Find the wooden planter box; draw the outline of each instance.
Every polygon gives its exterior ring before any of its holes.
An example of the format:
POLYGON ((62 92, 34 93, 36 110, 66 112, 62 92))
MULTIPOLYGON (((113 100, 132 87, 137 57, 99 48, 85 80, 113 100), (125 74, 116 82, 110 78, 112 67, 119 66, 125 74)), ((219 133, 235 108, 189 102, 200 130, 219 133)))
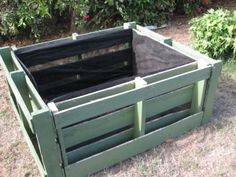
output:
MULTIPOLYGON (((212 114, 214 94, 217 86, 217 82, 222 66, 222 62, 214 60, 176 42, 133 23, 125 23, 123 27, 116 28, 80 35, 74 34, 69 38, 18 48, 10 47, 0 48, 0 54, 1 64, 4 70, 9 88, 10 98, 25 137, 42 175, 49 177, 70 177, 87 176, 137 154, 152 148, 170 138, 176 137, 209 121, 212 114), (25 62, 27 57, 27 61, 36 61, 37 55, 33 52, 40 51, 46 56, 54 54, 47 59, 57 59, 54 55, 58 54, 53 47, 62 47, 62 53, 67 42, 71 45, 78 44, 80 48, 68 47, 65 51, 79 51, 69 59, 77 58, 77 62, 84 67, 97 59, 103 61, 95 66, 106 68, 113 64, 106 65, 107 62, 120 61, 122 70, 114 71, 120 74, 118 82, 115 76, 108 79, 112 74, 106 73, 105 81, 100 71, 90 78, 80 73, 76 75, 76 86, 66 87, 74 81, 58 78, 51 83, 51 79, 59 73, 52 74, 53 66, 48 70, 49 74, 45 76, 45 72, 39 72, 40 68, 32 68, 32 63, 25 62), (142 70, 143 64, 137 62, 139 55, 143 58, 150 59, 149 55, 154 55, 155 60, 164 63, 162 68, 153 72, 136 73, 129 76, 123 74, 130 74, 131 69, 134 65, 134 60, 138 63, 135 67, 142 70), (82 89, 88 91, 60 97, 64 99, 49 99, 52 94, 65 92, 70 88, 82 89), (100 57, 89 52, 100 49, 110 47, 118 44, 119 51, 108 50, 108 54, 102 54, 100 57), (168 62, 170 57, 176 64, 169 67, 168 62), (47 86, 38 83, 48 80, 47 86), (95 82, 91 85, 90 79, 95 77, 95 82), (136 37, 133 35, 137 35, 141 38, 135 43, 136 37), (92 44, 88 47, 83 47, 88 42, 92 44), (94 88, 89 92, 86 87, 94 88), (126 61, 122 57, 130 56, 126 61), (48 44, 52 47, 44 49, 48 44), (82 85, 83 76, 86 80, 82 85), (128 50, 132 52, 124 55, 128 50), (102 85, 101 89, 96 85, 102 85), (123 33, 123 37, 118 36, 123 33)), ((66 63, 60 63, 59 67, 71 66, 66 63)), ((39 57, 39 62, 44 61, 39 57)))

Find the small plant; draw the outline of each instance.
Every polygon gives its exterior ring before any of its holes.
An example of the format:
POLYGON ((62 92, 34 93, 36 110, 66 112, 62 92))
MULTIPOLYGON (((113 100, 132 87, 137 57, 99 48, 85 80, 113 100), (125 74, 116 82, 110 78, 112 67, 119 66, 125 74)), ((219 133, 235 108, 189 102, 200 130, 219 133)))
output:
POLYGON ((231 59, 236 59, 236 12, 234 12, 227 10, 220 9, 216 10, 210 9, 203 17, 195 18, 190 22, 191 26, 190 30, 191 32, 193 43, 193 47, 205 54, 213 58, 226 60, 231 59))

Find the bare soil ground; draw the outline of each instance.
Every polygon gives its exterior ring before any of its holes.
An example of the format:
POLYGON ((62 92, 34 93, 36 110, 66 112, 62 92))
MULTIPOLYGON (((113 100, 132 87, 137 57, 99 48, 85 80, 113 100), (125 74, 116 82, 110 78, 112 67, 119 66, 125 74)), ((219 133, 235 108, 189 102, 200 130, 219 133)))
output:
MULTIPOLYGON (((236 66, 224 66, 217 92, 214 109, 214 115, 211 122, 188 133, 176 139, 171 140, 151 150, 134 157, 115 166, 93 175, 95 177, 99 177, 103 176, 108 177, 112 176, 117 177, 129 177, 133 176, 138 177, 170 177, 174 176, 179 177, 200 177, 204 176, 213 177, 217 176, 222 177, 232 177, 236 176, 236 92, 236 66)), ((0 68, 0 145, 0 177, 39 177, 39 172, 24 139, 17 121, 9 102, 6 83, 4 79, 3 72, 0 68)), ((157 31, 163 34, 172 37, 176 40, 187 45, 190 45, 189 27, 186 18, 184 18, 172 23, 168 28, 157 31)), ((18 41, 17 45, 22 45, 18 41)), ((17 42, 14 41, 9 44, 17 42)), ((29 43, 29 41, 23 43, 29 43)))

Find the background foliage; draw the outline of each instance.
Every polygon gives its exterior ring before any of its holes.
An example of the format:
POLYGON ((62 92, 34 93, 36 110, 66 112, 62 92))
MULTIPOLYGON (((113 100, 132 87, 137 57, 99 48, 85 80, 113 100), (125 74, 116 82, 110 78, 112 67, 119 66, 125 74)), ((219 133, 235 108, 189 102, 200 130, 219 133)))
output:
POLYGON ((156 24, 158 25, 166 22, 171 14, 175 11, 188 14, 201 11, 203 7, 209 4, 209 0, 141 0, 137 1, 131 0, 23 0, 0 0, 0 35, 6 38, 23 35, 38 38, 42 35, 46 35, 51 32, 58 29, 52 28, 60 24, 66 24, 72 29, 76 27, 81 29, 104 28, 117 25, 127 21, 135 21, 141 24, 156 24))
POLYGON ((236 12, 221 9, 217 10, 210 9, 208 13, 203 16, 199 18, 196 18, 191 21, 191 30, 193 41, 193 47, 203 53, 208 55, 213 58, 226 60, 229 59, 236 59, 236 12))

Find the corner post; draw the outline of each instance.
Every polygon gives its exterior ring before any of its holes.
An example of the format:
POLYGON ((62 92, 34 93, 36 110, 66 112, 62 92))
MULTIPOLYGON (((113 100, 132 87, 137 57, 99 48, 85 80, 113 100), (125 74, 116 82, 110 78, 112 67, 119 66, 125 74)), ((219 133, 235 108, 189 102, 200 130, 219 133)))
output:
POLYGON ((32 121, 40 151, 42 159, 43 159, 44 165, 45 168, 47 173, 47 177, 65 177, 65 175, 63 167, 63 161, 57 135, 55 126, 52 114, 49 110, 42 110, 33 114, 33 119, 32 121))
MULTIPOLYGON (((139 137, 145 134, 145 126, 146 116, 146 112, 145 101, 143 100, 144 101, 137 102, 135 105, 134 128, 134 138, 135 138, 139 137)), ((137 77, 135 79, 135 87, 137 88, 141 88, 148 84, 147 83, 147 82, 142 79, 143 78, 137 77)))
POLYGON ((220 76, 223 64, 221 61, 217 61, 216 63, 212 64, 212 69, 211 76, 208 81, 206 90, 206 94, 204 103, 203 107, 204 111, 202 122, 202 124, 209 122, 210 119, 213 113, 213 110, 214 98, 217 87, 218 81, 219 76, 220 76))

